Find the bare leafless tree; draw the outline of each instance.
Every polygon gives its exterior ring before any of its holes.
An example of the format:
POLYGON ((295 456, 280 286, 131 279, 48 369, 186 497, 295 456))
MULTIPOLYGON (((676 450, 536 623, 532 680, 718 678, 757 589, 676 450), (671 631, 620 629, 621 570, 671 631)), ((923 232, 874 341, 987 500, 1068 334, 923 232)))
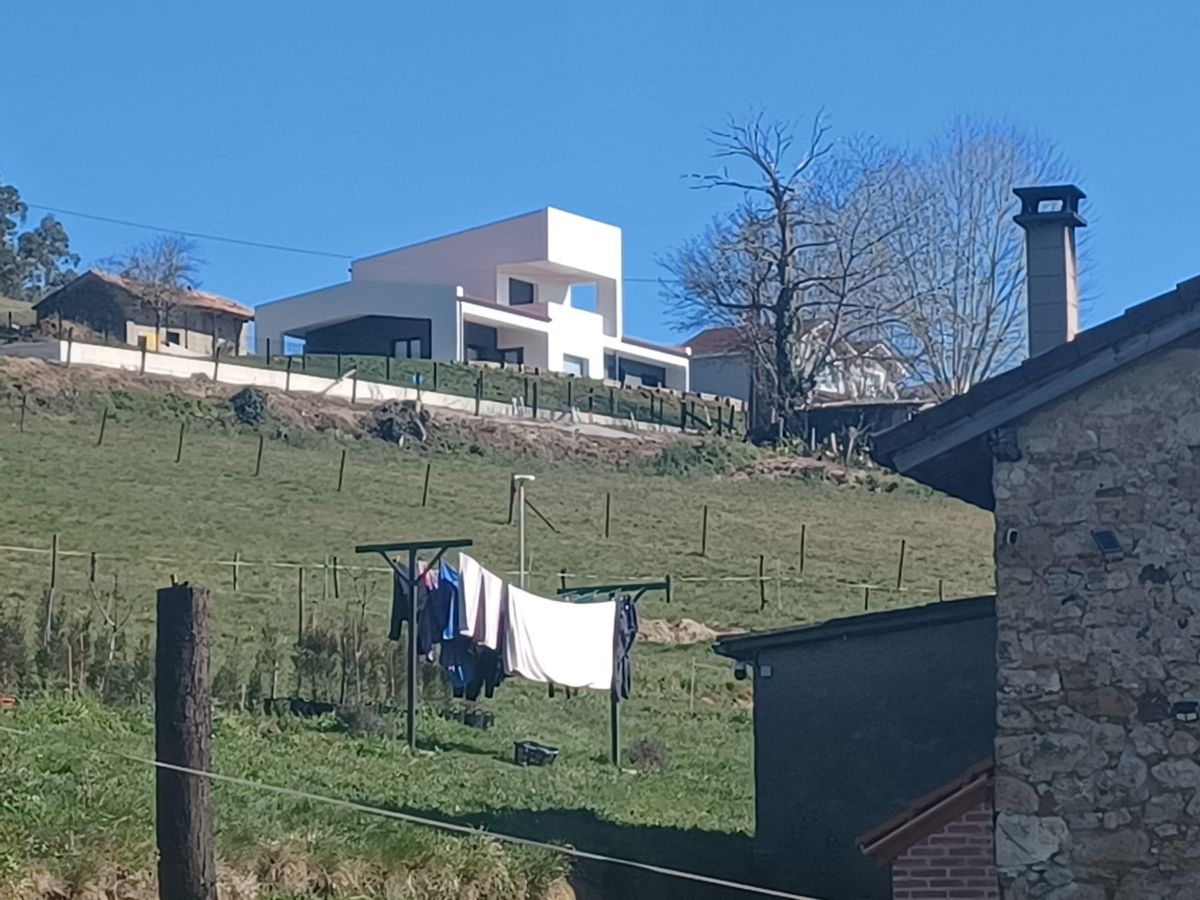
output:
POLYGON ((743 195, 735 211, 717 218, 704 233, 661 261, 673 278, 663 283, 678 323, 688 328, 722 324, 738 327, 743 349, 760 379, 759 392, 768 395, 776 427, 782 432, 795 432, 802 412, 831 362, 836 348, 856 331, 881 330, 902 304, 883 291, 897 260, 888 240, 897 223, 886 218, 897 206, 879 201, 877 194, 887 191, 901 162, 898 155, 861 144, 836 148, 827 140, 827 128, 821 116, 815 119, 806 142, 797 150, 790 128, 780 123, 765 123, 760 115, 744 124, 733 122, 711 136, 717 158, 740 163, 746 174, 734 175, 724 168, 716 174, 692 176, 697 187, 734 189, 743 195))
POLYGON ((205 261, 199 256, 197 244, 187 237, 172 235, 160 235, 132 247, 124 254, 105 260, 102 264, 123 277, 141 283, 140 298, 154 314, 157 333, 170 324, 170 318, 182 292, 199 288, 198 274, 205 261))
POLYGON ((1020 185, 1069 180, 1065 165, 1050 142, 1003 124, 957 119, 936 141, 912 159, 888 196, 897 213, 910 217, 907 226, 893 233, 890 244, 898 260, 892 290, 911 299, 896 338, 910 368, 933 396, 942 399, 966 392, 973 385, 1013 365, 1024 351, 1026 327, 1025 267, 1022 232, 1011 221, 1019 206, 1011 190, 1020 185))

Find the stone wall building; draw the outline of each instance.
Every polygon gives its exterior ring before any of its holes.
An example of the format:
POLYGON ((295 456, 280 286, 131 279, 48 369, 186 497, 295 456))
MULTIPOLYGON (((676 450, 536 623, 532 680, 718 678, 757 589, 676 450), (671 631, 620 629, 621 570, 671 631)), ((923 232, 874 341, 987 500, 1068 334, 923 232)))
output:
POLYGON ((1200 896, 1200 279, 1192 279, 1096 328, 1075 335, 1074 228, 1082 225, 1077 188, 1019 190, 1025 208, 1016 220, 1028 231, 1032 356, 1023 364, 877 438, 878 459, 927 484, 994 511, 997 594, 997 728, 995 742, 995 854, 1005 900, 1181 900, 1200 896))

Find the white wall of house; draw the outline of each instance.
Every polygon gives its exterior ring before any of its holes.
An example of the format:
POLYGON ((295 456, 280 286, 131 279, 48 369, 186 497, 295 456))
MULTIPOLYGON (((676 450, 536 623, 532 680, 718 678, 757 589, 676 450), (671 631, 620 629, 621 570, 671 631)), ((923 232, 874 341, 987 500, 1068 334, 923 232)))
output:
POLYGON ((622 334, 621 285, 622 274, 621 231, 618 227, 552 208, 548 208, 354 261, 351 268, 352 280, 458 284, 466 295, 508 305, 510 277, 536 284, 538 303, 569 304, 569 287, 571 283, 593 282, 597 283, 597 312, 603 317, 605 333, 614 336, 622 334))
POLYGON ((367 315, 399 316, 431 319, 433 358, 463 360, 462 320, 497 327, 500 347, 524 347, 525 364, 554 371, 566 371, 566 356, 586 361, 589 376, 603 378, 606 351, 666 369, 666 385, 685 391, 689 384, 687 357, 623 341, 621 229, 556 209, 549 208, 355 261, 350 282, 261 305, 256 308, 257 349, 262 352, 269 337, 273 347, 283 347, 282 336, 367 315), (513 277, 535 285, 535 303, 508 308, 513 277), (571 286, 577 284, 595 284, 596 311, 575 308, 571 303, 571 286), (466 298, 482 299, 498 305, 471 303, 466 298))

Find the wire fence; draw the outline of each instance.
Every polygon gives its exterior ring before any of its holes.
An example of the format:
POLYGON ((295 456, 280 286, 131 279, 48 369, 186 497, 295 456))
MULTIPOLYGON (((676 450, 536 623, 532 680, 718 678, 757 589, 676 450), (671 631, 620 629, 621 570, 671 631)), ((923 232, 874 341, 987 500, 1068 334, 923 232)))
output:
MULTIPOLYGON (((521 846, 578 859, 626 867, 687 881, 738 890, 759 895, 792 900, 816 900, 811 897, 752 884, 615 856, 593 852, 562 844, 555 844, 475 826, 446 821, 255 780, 239 776, 181 766, 126 752, 62 742, 60 733, 55 735, 55 741, 42 744, 46 752, 104 756, 151 768, 177 772, 193 777, 270 793, 294 800, 366 815, 380 817, 462 836, 521 846)), ((37 736, 28 730, 0 725, 0 733, 27 740, 37 736)))

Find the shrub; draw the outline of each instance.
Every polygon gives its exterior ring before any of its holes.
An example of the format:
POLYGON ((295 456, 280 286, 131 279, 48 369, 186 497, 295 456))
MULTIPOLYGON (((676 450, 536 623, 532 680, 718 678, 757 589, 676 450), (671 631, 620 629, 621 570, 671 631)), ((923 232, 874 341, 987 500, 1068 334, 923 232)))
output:
POLYGON ((24 632, 23 624, 17 615, 5 606, 0 606, 0 694, 19 694, 29 686, 31 678, 30 658, 24 632))
POLYGON ((631 765, 640 770, 662 770, 668 767, 671 761, 670 753, 662 741, 650 739, 641 739, 633 743, 629 748, 627 758, 631 765))
POLYGON ((253 427, 258 427, 266 421, 268 401, 266 393, 253 386, 247 386, 233 396, 230 400, 235 419, 241 424, 253 427))
POLYGON ((424 444, 429 437, 430 414, 412 401, 398 401, 394 400, 383 403, 371 410, 362 420, 363 427, 370 434, 387 442, 398 444, 408 438, 414 439, 417 443, 424 444))
POLYGON ((663 448, 649 463, 650 467, 656 474, 670 476, 681 476, 725 474, 749 465, 757 459, 758 453, 751 445, 727 440, 701 440, 696 442, 686 441, 676 441, 663 448))

